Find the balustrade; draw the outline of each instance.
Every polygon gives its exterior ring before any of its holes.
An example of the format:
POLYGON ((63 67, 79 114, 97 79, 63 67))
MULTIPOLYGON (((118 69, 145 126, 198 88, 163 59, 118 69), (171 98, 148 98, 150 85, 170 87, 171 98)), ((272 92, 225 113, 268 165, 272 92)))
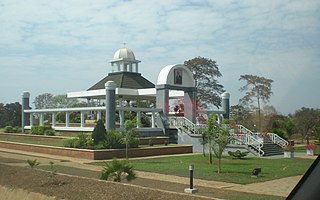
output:
MULTIPOLYGON (((25 113, 30 113, 30 125, 24 127, 27 129, 31 129, 32 126, 34 126, 34 119, 33 114, 39 114, 40 116, 39 121, 39 125, 44 126, 44 118, 45 114, 51 114, 52 118, 51 121, 52 127, 61 130, 67 130, 88 131, 92 131, 94 127, 85 127, 86 115, 89 111, 97 112, 96 118, 98 120, 102 118, 102 112, 105 112, 105 107, 81 107, 77 108, 68 108, 46 109, 36 109, 24 110, 25 113), (80 113, 80 127, 76 127, 70 126, 70 113, 80 113), (63 127, 57 126, 56 115, 59 112, 65 113, 65 126, 63 127)), ((124 107, 117 107, 116 110, 119 114, 119 118, 120 130, 124 129, 124 112, 128 112, 133 111, 137 113, 137 128, 142 128, 140 127, 141 121, 141 117, 142 113, 151 113, 151 128, 156 128, 156 116, 162 109, 150 108, 124 107)))

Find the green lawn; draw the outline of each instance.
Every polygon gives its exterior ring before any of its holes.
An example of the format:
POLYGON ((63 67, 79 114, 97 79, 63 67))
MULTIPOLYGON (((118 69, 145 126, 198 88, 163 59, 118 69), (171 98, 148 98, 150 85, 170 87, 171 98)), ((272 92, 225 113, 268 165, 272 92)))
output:
POLYGON ((30 144, 44 145, 51 146, 63 147, 63 141, 59 142, 42 141, 36 141, 31 139, 27 140, 29 139, 8 139, 0 138, 0 141, 5 141, 14 142, 30 144))
MULTIPOLYGON (((214 159, 213 165, 208 165, 208 157, 205 158, 201 155, 192 155, 190 156, 176 156, 168 157, 137 160, 131 160, 136 170, 161 173, 187 177, 189 176, 188 166, 191 164, 195 165, 194 177, 199 179, 220 181, 234 183, 245 184, 265 181, 304 174, 314 160, 311 159, 294 158, 288 159, 283 158, 279 159, 253 158, 248 158, 241 160, 226 157, 222 159, 222 173, 217 175, 217 159, 214 159), (252 178, 251 173, 254 168, 261 168, 262 172, 258 178, 252 178)), ((100 162, 97 162, 96 165, 104 165, 100 162)))
MULTIPOLYGON (((9 138, 11 139, 5 138, 0 138, 0 141, 19 142, 18 143, 34 144, 41 145, 51 146, 64 147, 63 142, 63 140, 62 140, 58 142, 43 141, 37 141, 30 139, 24 139, 14 138, 16 139, 9 138)), ((148 145, 139 145, 139 148, 151 148, 162 147, 165 145, 163 144, 156 144, 152 146, 148 145)), ((174 144, 170 144, 167 146, 177 146, 174 144)))

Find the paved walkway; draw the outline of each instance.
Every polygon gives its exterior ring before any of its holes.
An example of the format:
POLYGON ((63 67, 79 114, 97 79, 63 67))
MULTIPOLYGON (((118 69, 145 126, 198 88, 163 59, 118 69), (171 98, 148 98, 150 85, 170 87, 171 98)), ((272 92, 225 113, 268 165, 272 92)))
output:
MULTIPOLYGON (((194 185, 200 187, 214 188, 232 190, 241 192, 245 192, 257 194, 274 195, 278 196, 287 197, 292 190, 295 186, 302 176, 295 176, 269 181, 263 182, 244 185, 239 184, 222 182, 215 181, 211 181, 196 179, 194 181, 194 185)), ((92 160, 82 159, 60 156, 39 153, 27 152, 16 150, 0 148, 0 156, 6 158, 16 159, 21 160, 32 160, 36 159, 41 163, 48 163, 51 161, 57 164, 62 165, 78 168, 92 170, 97 171, 101 171, 103 167, 89 164, 87 164, 93 162, 92 160)), ((166 175, 154 173, 147 172, 137 171, 137 176, 142 178, 169 182, 183 184, 188 184, 190 179, 171 175, 166 175)), ((299 154, 295 157, 302 157, 306 158, 315 159, 317 156, 305 156, 305 154, 299 154)), ((13 165, 22 165, 26 167, 27 163, 10 163, 13 165)), ((141 157, 136 159, 142 159, 141 157)))

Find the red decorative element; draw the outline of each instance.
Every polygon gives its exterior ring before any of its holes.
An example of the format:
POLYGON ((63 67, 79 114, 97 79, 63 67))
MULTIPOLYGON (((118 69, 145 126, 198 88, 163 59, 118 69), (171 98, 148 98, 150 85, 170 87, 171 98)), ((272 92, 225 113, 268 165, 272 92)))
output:
POLYGON ((317 147, 314 145, 307 145, 305 146, 306 150, 311 150, 315 151, 317 147))

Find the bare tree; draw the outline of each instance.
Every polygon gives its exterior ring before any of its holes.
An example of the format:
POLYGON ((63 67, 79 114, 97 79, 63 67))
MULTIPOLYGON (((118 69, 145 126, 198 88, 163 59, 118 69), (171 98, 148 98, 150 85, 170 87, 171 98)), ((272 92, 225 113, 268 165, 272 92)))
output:
POLYGON ((258 126, 259 131, 261 132, 261 104, 263 103, 267 103, 270 99, 271 95, 273 94, 271 90, 271 85, 273 82, 273 80, 262 77, 261 77, 254 75, 241 75, 239 79, 240 81, 242 80, 247 82, 244 86, 240 87, 239 91, 241 92, 245 91, 246 92, 245 96, 240 99, 240 104, 242 105, 253 106, 257 109, 259 121, 258 126))
POLYGON ((320 123, 320 110, 318 109, 308 108, 302 107, 301 109, 295 112, 293 116, 294 120, 295 128, 297 132, 301 134, 302 138, 303 139, 307 139, 307 143, 309 143, 309 138, 311 134, 312 136, 312 132, 317 125, 318 124, 320 123))

